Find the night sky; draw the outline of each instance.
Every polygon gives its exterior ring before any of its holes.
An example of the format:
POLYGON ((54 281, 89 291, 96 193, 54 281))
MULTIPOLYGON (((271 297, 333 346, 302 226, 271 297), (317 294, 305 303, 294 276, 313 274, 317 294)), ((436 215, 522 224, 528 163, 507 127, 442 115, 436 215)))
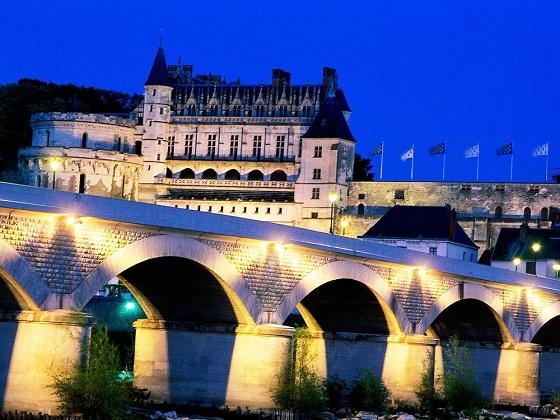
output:
POLYGON ((246 84, 270 83, 273 67, 292 73, 292 84, 320 83, 324 66, 337 68, 341 87, 353 112, 350 123, 359 153, 372 159, 377 180, 380 174, 380 155, 369 155, 383 140, 384 144, 383 180, 410 180, 412 159, 401 161, 401 156, 415 145, 413 180, 442 180, 444 155, 430 155, 429 149, 445 141, 445 181, 475 181, 477 158, 465 159, 465 150, 480 143, 479 181, 509 182, 512 155, 497 156, 496 150, 513 142, 513 182, 544 182, 546 156, 532 157, 532 150, 548 142, 549 169, 560 168, 560 1, 352 1, 224 1, 200 2, 73 0, 56 1, 32 0, 24 2, 2 2, 0 33, 0 84, 15 82, 24 77, 141 94, 161 37, 168 64, 193 64, 195 74, 221 74, 229 82, 239 79, 246 84))

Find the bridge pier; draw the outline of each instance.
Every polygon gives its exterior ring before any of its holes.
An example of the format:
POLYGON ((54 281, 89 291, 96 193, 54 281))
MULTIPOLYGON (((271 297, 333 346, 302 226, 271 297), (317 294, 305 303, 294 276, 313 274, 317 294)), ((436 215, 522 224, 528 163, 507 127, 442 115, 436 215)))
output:
POLYGON ((94 318, 86 314, 59 310, 55 311, 0 311, 0 411, 14 410, 50 413, 57 413, 58 402, 48 385, 52 383, 52 376, 61 371, 66 371, 82 358, 82 347, 89 339, 94 318))
POLYGON ((391 392, 391 398, 413 404, 417 402, 414 391, 418 389, 424 369, 424 360, 427 367, 433 366, 434 350, 438 340, 421 335, 393 336, 370 335, 351 333, 337 333, 315 332, 314 337, 313 350, 316 356, 316 366, 321 376, 325 377, 336 375, 350 385, 361 369, 368 369, 376 376, 382 379, 391 392))
POLYGON ((294 328, 271 324, 255 326, 211 325, 163 321, 139 320, 134 323, 136 330, 134 371, 136 386, 150 390, 152 399, 182 404, 190 403, 237 406, 256 408, 273 407, 271 390, 276 386, 278 375, 286 365, 290 340, 294 333, 294 328))
MULTIPOLYGON (((498 403, 536 405, 540 404, 540 371, 542 346, 530 343, 477 343, 468 341, 463 343, 468 349, 471 355, 478 381, 481 386, 484 396, 498 403)), ((442 346, 438 345, 436 349, 435 370, 437 376, 442 374, 444 363, 444 352, 442 346)))

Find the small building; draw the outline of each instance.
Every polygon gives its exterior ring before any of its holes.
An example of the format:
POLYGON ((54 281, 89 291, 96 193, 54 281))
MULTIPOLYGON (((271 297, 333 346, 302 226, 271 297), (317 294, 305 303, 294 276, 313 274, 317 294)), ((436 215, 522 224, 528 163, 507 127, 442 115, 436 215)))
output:
POLYGON ((466 261, 477 262, 478 248, 466 234, 457 221, 456 212, 445 206, 394 206, 370 229, 359 239, 441 256, 466 261))
POLYGON ((558 278, 558 272, 560 269, 560 231, 557 224, 553 223, 550 229, 533 228, 529 228, 527 223, 523 223, 519 228, 502 228, 499 234, 490 260, 491 266, 506 269, 513 271, 518 271, 543 277, 558 278))

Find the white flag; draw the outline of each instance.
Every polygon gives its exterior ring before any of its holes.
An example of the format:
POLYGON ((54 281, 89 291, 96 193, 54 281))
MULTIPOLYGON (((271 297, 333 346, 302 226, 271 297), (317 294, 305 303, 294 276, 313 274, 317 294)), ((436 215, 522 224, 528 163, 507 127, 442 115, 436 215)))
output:
POLYGON ((466 150, 465 150, 464 154, 466 159, 467 158, 479 157, 479 144, 476 145, 466 150))
POLYGON ((534 149, 532 153, 533 155, 533 157, 540 156, 548 156, 548 142, 534 149))
POLYGON ((408 159, 412 159, 414 156, 414 147, 413 147, 410 149, 401 156, 401 160, 404 161, 408 159))

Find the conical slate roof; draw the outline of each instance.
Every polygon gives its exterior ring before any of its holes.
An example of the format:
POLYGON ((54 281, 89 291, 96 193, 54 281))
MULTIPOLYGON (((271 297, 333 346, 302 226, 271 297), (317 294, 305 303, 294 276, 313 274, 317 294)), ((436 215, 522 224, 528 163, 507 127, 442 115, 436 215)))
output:
POLYGON ((144 85, 150 85, 171 86, 171 82, 169 78, 166 62, 163 49, 160 45, 155 58, 149 75, 147 80, 144 85))
POLYGON ((329 95, 325 100, 320 109, 319 112, 307 131, 302 137, 305 138, 340 138, 356 142, 351 132, 336 95, 329 95))

